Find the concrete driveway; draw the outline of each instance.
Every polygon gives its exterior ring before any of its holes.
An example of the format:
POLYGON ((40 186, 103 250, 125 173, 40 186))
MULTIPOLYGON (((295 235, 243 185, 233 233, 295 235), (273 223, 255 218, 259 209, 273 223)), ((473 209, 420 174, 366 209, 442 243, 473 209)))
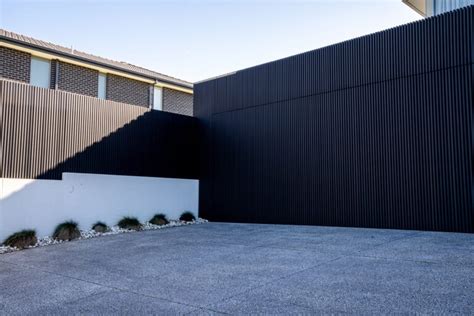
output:
POLYGON ((404 312, 474 314, 474 235, 443 233, 323 227, 210 223, 206 224, 104 237, 0 255, 0 314, 174 314, 178 313, 207 314, 219 313, 242 314, 254 313, 287 314, 341 313, 346 312, 358 314, 404 312))

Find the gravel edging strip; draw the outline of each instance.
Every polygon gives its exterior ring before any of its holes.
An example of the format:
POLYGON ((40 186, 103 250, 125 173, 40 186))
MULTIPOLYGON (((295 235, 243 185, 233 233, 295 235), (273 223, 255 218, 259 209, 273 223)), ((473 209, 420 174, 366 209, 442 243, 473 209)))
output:
MULTIPOLYGON (((148 222, 142 224, 140 231, 158 230, 167 228, 184 226, 189 225, 203 224, 209 221, 198 217, 199 219, 188 222, 177 220, 170 220, 168 224, 164 225, 155 225, 148 222)), ((81 240, 94 238, 104 236, 117 235, 117 234, 137 232, 136 230, 131 230, 123 229, 117 226, 112 226, 108 232, 102 233, 97 232, 91 229, 89 230, 80 230, 81 234, 81 237, 74 240, 81 240)), ((37 243, 33 246, 24 249, 29 249, 64 243, 70 241, 61 241, 54 239, 50 236, 44 236, 46 237, 39 238, 37 243)), ((0 248, 0 255, 7 253, 22 250, 17 248, 8 246, 3 246, 3 244, 0 248)))

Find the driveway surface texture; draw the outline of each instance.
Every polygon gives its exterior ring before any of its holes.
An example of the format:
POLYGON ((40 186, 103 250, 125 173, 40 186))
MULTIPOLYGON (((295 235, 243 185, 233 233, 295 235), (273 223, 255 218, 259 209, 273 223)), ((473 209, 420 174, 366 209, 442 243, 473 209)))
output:
POLYGON ((243 314, 256 313, 279 314, 349 313, 366 314, 402 312, 474 314, 474 235, 466 234, 327 227, 209 223, 154 231, 138 232, 72 242, 0 255, 0 314, 205 314, 243 314))

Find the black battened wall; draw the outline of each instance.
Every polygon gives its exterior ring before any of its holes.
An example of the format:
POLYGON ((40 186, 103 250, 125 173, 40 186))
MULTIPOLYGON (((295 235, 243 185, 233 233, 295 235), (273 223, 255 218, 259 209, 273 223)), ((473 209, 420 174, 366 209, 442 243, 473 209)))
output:
POLYGON ((473 101, 474 7, 470 6, 453 12, 240 71, 194 85, 195 116, 200 118, 204 143, 200 187, 200 216, 213 221, 323 225, 467 232, 474 232, 473 194, 473 101))
POLYGON ((199 153, 198 120, 192 117, 152 110, 142 107, 61 91, 34 87, 30 85, 7 80, 0 80, 0 177, 5 178, 20 178, 60 180, 64 172, 195 179, 199 179, 199 153))

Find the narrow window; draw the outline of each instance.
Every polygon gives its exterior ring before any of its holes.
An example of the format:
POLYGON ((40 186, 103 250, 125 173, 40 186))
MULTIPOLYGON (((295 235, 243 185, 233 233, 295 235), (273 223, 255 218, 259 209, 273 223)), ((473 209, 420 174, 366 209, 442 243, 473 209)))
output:
POLYGON ((162 88, 160 87, 156 87, 155 85, 154 89, 153 98, 153 109, 162 111, 162 88))
POLYGON ((30 84, 34 86, 45 88, 50 88, 51 65, 49 60, 33 56, 31 57, 30 80, 30 84))
POLYGON ((102 99, 106 99, 106 82, 107 78, 106 74, 102 73, 99 73, 98 80, 98 98, 102 99))

